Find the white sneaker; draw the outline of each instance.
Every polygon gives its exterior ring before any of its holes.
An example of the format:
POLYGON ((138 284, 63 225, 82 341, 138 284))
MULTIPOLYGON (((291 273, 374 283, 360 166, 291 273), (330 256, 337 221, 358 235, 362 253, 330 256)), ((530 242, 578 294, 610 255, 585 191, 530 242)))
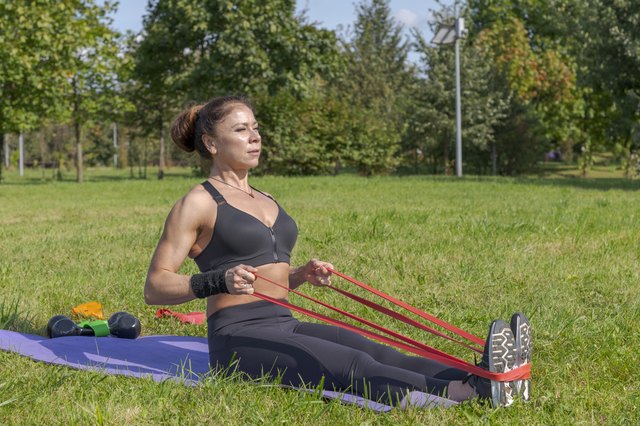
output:
MULTIPOLYGON (((479 366, 491 372, 500 373, 504 373, 509 371, 514 368, 516 360, 516 347, 513 335, 511 330, 503 320, 497 319, 492 322, 485 345, 482 360, 479 366)), ((491 401, 493 407, 505 407, 513 404, 514 390, 511 382, 494 381, 474 375, 470 375, 464 381, 469 383, 473 387, 480 398, 491 401)))
MULTIPOLYGON (((517 354, 516 363, 516 368, 532 361, 532 338, 529 320, 526 315, 521 312, 515 312, 511 318, 510 327, 513 333, 515 341, 517 354)), ((512 382, 515 388, 516 395, 521 396, 525 402, 530 400, 530 393, 531 379, 523 379, 512 382)))

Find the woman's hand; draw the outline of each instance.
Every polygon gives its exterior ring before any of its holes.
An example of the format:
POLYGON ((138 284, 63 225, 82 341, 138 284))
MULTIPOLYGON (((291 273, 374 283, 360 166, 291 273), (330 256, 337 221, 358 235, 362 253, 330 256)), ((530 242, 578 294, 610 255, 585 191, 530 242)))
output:
POLYGON ((256 278, 254 274, 258 272, 258 270, 251 266, 241 264, 229 269, 225 273, 225 282, 229 291, 229 294, 236 295, 250 295, 254 293, 253 283, 255 282, 256 278))
POLYGON ((315 259, 311 259, 308 263, 301 268, 301 273, 304 280, 316 286, 322 286, 331 285, 331 278, 332 273, 328 270, 334 268, 332 264, 315 259))

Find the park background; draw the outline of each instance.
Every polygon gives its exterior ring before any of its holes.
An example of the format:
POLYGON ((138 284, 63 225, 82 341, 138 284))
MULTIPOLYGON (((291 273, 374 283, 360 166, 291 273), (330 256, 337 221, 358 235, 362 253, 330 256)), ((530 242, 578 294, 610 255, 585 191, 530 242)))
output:
POLYGON ((0 132, 3 144, 1 170, 22 165, 39 168, 44 179, 70 177, 82 182, 84 166, 129 167, 133 174, 144 175, 145 165, 158 165, 158 177, 174 165, 199 167, 193 156, 186 156, 168 141, 171 120, 186 105, 223 94, 245 94, 254 102, 263 131, 264 155, 256 174, 319 175, 353 171, 363 175, 421 173, 450 175, 455 168, 455 80, 453 47, 430 44, 436 27, 453 23, 457 14, 465 19, 466 35, 460 40, 463 170, 472 175, 520 175, 541 172, 544 161, 572 165, 582 177, 601 164, 630 178, 638 175, 640 48, 637 2, 478 0, 456 3, 426 2, 423 10, 397 9, 393 15, 388 1, 355 2, 351 21, 330 29, 309 17, 303 1, 150 1, 138 31, 119 32, 112 23, 118 3, 86 1, 40 2, 3 1, 0 8, 2 22, 0 91, 0 132))
MULTIPOLYGON (((414 410, 382 415, 271 387, 218 378, 194 389, 173 383, 157 383, 38 364, 11 353, 0 352, 0 419, 3 424, 97 424, 426 423, 638 424, 640 392, 636 377, 640 323, 637 153, 639 127, 640 4, 634 1, 470 1, 458 5, 469 32, 461 44, 464 178, 454 178, 455 93, 453 49, 429 43, 436 22, 452 23, 454 13, 451 2, 428 13, 428 21, 414 29, 403 26, 386 1, 355 2, 353 20, 340 29, 327 29, 297 15, 300 5, 292 1, 153 1, 140 32, 119 34, 109 19, 115 13, 105 1, 0 1, 0 131, 3 141, 0 182, 0 328, 43 335, 47 320, 93 298, 102 302, 107 314, 124 309, 141 318, 144 334, 206 335, 206 328, 154 319, 155 308, 143 304, 142 289, 147 266, 171 204, 202 179, 203 168, 195 156, 177 151, 167 134, 172 119, 183 106, 220 94, 245 93, 255 103, 266 152, 251 184, 274 195, 296 219, 302 232, 292 261, 297 264, 312 256, 333 261, 343 271, 480 336, 493 317, 509 318, 514 310, 525 310, 534 324, 533 401, 503 411, 472 403, 450 410, 414 410), (22 133, 24 169, 20 170, 18 143, 22 133)), ((471 361, 469 353, 401 325, 402 332, 471 361)), ((312 288, 304 291, 345 309, 353 306, 312 288)), ((175 310, 203 310, 196 300, 175 310)), ((188 261, 181 271, 193 274, 197 269, 188 261)), ((382 325, 398 328, 390 319, 377 318, 382 325)), ((293 302, 312 309, 304 300, 292 295, 293 302)))

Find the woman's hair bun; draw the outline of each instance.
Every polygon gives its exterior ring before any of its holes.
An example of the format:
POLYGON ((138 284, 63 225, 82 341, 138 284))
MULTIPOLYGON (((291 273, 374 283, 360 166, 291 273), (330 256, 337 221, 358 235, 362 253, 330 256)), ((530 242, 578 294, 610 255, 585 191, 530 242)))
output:
POLYGON ((171 130, 171 137, 178 147, 187 152, 192 152, 196 149, 195 144, 195 140, 196 126, 198 118, 198 113, 205 104, 198 104, 190 107, 181 112, 174 120, 171 130))

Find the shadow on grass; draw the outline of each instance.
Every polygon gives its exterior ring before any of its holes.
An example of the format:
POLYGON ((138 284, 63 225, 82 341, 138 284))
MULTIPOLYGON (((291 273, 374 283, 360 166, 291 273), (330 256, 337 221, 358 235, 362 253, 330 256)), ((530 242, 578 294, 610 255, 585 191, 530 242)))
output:
MULTIPOLYGON (((613 190, 636 191, 640 190, 640 180, 634 180, 616 176, 600 176, 583 178, 575 175, 575 169, 567 166, 557 166, 542 170, 540 176, 522 177, 511 177, 480 175, 465 175, 462 180, 468 181, 545 186, 558 187, 562 186, 601 191, 613 190)), ((85 177, 85 184, 101 182, 157 181, 157 170, 148 170, 146 177, 135 174, 131 176, 127 169, 115 171, 105 169, 87 173, 85 177)), ((37 186, 55 183, 76 183, 76 175, 71 173, 59 179, 33 174, 20 177, 13 173, 8 176, 4 174, 0 187, 5 186, 37 186)), ((413 173, 409 170, 399 171, 393 176, 400 179, 407 177, 416 177, 430 179, 441 182, 457 182, 461 180, 455 176, 447 176, 424 173, 413 173)), ((165 171, 163 180, 177 180, 198 179, 191 170, 182 168, 165 171)), ((346 172, 337 176, 357 175, 358 174, 346 172)))
MULTIPOLYGON (((597 164, 592 167, 587 177, 581 177, 578 166, 574 163, 541 163, 531 174, 518 176, 503 176, 481 175, 469 173, 463 176, 462 180, 471 181, 511 184, 518 184, 559 187, 569 187, 601 191, 613 190, 636 191, 640 190, 640 179, 631 179, 623 177, 620 165, 609 163, 597 164)), ((434 174, 426 167, 405 167, 398 168, 396 176, 401 177, 419 177, 429 178, 439 181, 457 182, 461 179, 451 175, 434 174)))
POLYGON ((604 177, 584 178, 575 176, 531 177, 480 176, 476 175, 467 175, 462 177, 422 174, 406 174, 399 176, 395 176, 399 179, 408 178, 414 178, 432 180, 435 182, 483 182, 495 184, 516 185, 534 185, 539 186, 562 187, 562 186, 600 191, 618 190, 629 191, 640 191, 640 180, 612 177, 604 177))
POLYGON ((514 182, 540 186, 552 186, 556 187, 563 186, 583 189, 605 191, 612 190, 636 191, 640 190, 640 180, 633 180, 625 178, 583 178, 570 176, 570 177, 537 178, 539 179, 532 178, 528 179, 522 178, 515 179, 514 182))
MULTIPOLYGON (((49 177, 43 178, 40 176, 21 176, 23 177, 12 176, 8 178, 4 177, 0 184, 0 188, 3 186, 35 186, 46 185, 54 183, 76 183, 76 176, 69 175, 61 178, 61 179, 49 177)), ((114 182, 137 181, 158 181, 157 174, 147 173, 147 177, 133 176, 122 174, 111 174, 105 173, 85 176, 83 183, 87 184, 99 182, 114 182)), ((166 180, 191 179, 195 178, 192 173, 186 172, 180 172, 165 172, 163 179, 166 180)))
POLYGON ((557 174, 550 176, 514 177, 497 176, 475 175, 466 175, 461 178, 454 176, 449 176, 422 174, 405 174, 396 176, 399 178, 408 177, 416 177, 430 179, 440 182, 457 182, 461 181, 474 182, 486 182, 502 184, 533 185, 538 186, 561 187, 570 187, 590 190, 605 191, 611 190, 640 191, 640 179, 631 179, 620 177, 591 177, 583 178, 578 176, 567 174, 568 175, 557 174))

